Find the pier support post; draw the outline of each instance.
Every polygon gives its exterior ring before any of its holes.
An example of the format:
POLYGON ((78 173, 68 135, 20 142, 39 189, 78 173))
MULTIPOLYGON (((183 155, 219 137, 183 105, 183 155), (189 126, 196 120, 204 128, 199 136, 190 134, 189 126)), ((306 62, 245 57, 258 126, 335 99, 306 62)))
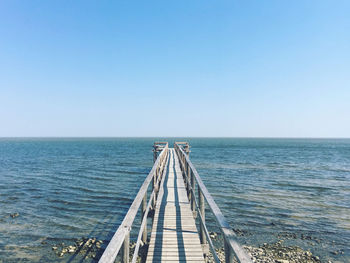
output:
POLYGON ((123 252, 122 259, 122 263, 129 263, 129 253, 130 237, 130 232, 127 233, 129 234, 126 234, 123 245, 123 252))

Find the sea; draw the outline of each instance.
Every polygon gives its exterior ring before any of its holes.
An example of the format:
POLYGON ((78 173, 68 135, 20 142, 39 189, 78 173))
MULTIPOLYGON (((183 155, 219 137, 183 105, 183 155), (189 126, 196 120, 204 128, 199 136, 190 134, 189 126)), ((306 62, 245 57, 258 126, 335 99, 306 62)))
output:
MULTIPOLYGON (((286 246, 297 246, 310 251, 324 262, 350 262, 350 139, 299 139, 277 138, 0 138, 0 262, 96 262, 96 260, 76 253, 59 257, 52 247, 58 244, 73 244, 76 239, 84 237, 102 239, 106 245, 122 221, 145 178, 152 168, 153 162, 152 146, 155 141, 168 141, 171 148, 175 141, 188 141, 191 147, 190 158, 207 188, 237 236, 237 240, 243 245, 258 246, 264 243, 272 243, 282 240, 286 246)), ((208 208, 206 214, 209 231, 218 231, 213 217, 208 208)), ((135 231, 130 238, 135 239, 140 218, 135 218, 135 231)))

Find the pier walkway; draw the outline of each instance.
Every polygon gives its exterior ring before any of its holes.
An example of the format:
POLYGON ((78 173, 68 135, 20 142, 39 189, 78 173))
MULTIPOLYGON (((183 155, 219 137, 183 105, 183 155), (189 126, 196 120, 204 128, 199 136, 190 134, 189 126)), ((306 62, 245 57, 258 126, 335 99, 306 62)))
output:
POLYGON ((185 186, 178 158, 175 153, 174 149, 169 149, 169 156, 168 165, 163 186, 160 190, 156 207, 147 258, 147 263, 156 262, 204 262, 203 252, 198 233, 185 186))
POLYGON ((205 186, 189 158, 190 148, 188 142, 175 142, 174 148, 169 148, 167 142, 156 142, 153 149, 154 159, 154 165, 142 185, 122 222, 109 243, 98 263, 109 263, 116 262, 129 263, 132 255, 131 263, 186 262, 208 262, 210 253, 210 262, 224 263, 252 263, 250 258, 236 240, 236 236, 205 186), (223 243, 219 247, 215 247, 207 228, 205 219, 206 205, 216 221, 216 225, 223 243), (130 235, 135 219, 139 213, 142 222, 135 226, 138 233, 135 245, 130 246, 130 235), (216 248, 224 248, 225 259, 219 259, 216 248))

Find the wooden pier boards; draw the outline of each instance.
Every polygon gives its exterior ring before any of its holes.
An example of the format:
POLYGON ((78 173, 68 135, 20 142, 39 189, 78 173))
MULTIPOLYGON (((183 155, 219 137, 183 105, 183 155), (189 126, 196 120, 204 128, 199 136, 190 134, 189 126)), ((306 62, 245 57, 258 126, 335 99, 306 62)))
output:
POLYGON ((155 212, 149 247, 146 261, 147 263, 156 262, 204 262, 203 252, 198 233, 185 186, 177 155, 173 149, 169 149, 168 169, 164 177, 157 201, 156 211, 155 212))
POLYGON ((189 157, 190 148, 188 142, 175 142, 174 149, 169 149, 167 142, 155 142, 154 147, 154 165, 139 190, 124 219, 113 236, 98 263, 114 263, 119 253, 122 263, 130 263, 129 247, 130 234, 136 216, 140 211, 142 219, 132 258, 131 263, 137 263, 140 255, 140 248, 145 244, 149 245, 146 262, 205 262, 203 253, 207 255, 209 249, 216 263, 222 263, 217 254, 206 225, 205 206, 207 205, 209 211, 214 215, 215 221, 223 236, 225 257, 225 263, 252 263, 250 257, 238 243, 235 235, 213 198, 205 186, 189 157), (156 210, 151 215, 153 223, 150 241, 148 237, 147 220, 152 209, 156 210), (198 235, 194 218, 195 213, 199 222, 200 230, 198 235), (149 187, 152 192, 148 195, 149 187))

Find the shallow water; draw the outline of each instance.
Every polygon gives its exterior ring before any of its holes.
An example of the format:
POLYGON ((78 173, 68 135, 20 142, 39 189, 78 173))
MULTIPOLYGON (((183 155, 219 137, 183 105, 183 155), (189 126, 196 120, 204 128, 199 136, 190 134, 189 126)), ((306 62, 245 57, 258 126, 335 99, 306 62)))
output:
MULTIPOLYGON (((72 262, 80 260, 79 256, 68 255, 59 259, 51 249, 52 245, 61 242, 68 244, 75 239, 83 236, 109 240, 122 220, 139 188, 152 166, 152 145, 156 138, 66 139, 4 139, 0 140, 0 261, 7 262, 48 262, 53 261, 72 262), (12 219, 9 215, 16 212, 20 213, 18 217, 12 219)), ((336 260, 342 262, 350 262, 350 140, 312 139, 273 139, 187 138, 191 145, 191 158, 205 184, 233 228, 237 230, 240 242, 252 245, 275 241, 282 237, 287 244, 295 244, 310 250, 324 260, 336 260), (290 239, 289 233, 296 234, 290 239)), ((215 230, 214 219, 207 212, 210 229, 215 230)), ((173 143, 173 137, 168 142, 173 143)))

